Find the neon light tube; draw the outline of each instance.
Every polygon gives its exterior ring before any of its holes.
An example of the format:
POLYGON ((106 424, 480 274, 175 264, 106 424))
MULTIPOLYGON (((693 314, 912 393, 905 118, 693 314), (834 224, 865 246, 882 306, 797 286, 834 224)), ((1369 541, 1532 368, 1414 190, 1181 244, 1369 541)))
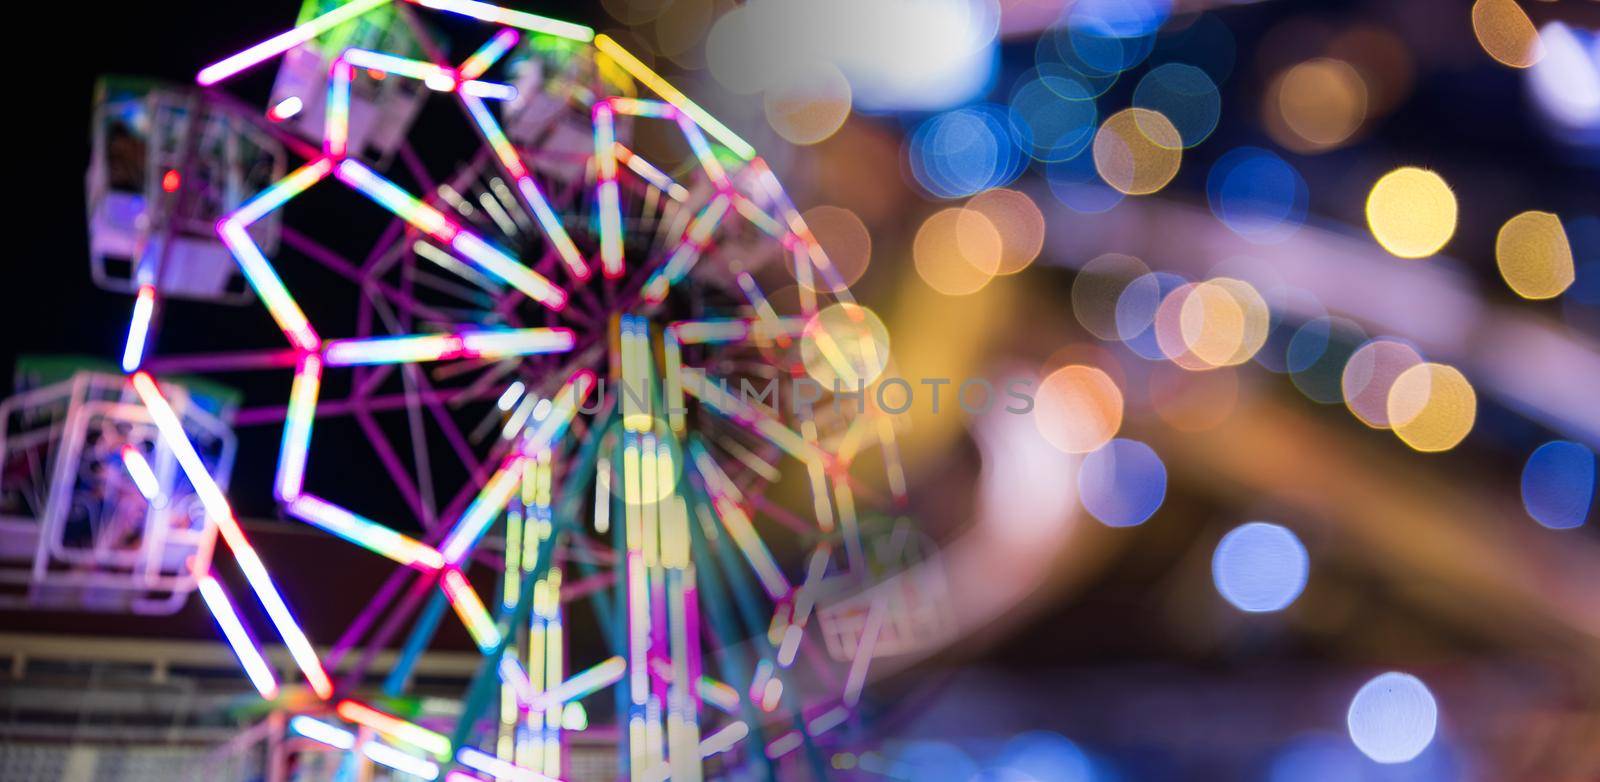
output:
POLYGON ((523 329, 489 330, 467 332, 459 335, 465 355, 482 358, 497 358, 567 352, 575 346, 575 334, 568 328, 524 328, 523 329))
POLYGON ((613 97, 607 99, 616 112, 637 116, 664 119, 676 119, 680 114, 676 108, 669 103, 651 100, 643 100, 625 97, 613 97))
POLYGON ((462 560, 492 523, 496 516, 507 504, 517 489, 524 457, 519 455, 510 459, 492 476, 478 496, 463 513, 456 526, 444 540, 440 550, 447 564, 456 565, 462 560))
POLYGON ((332 340, 326 343, 324 354, 329 366, 351 366, 429 362, 462 355, 462 340, 456 334, 433 334, 332 340))
POLYGON ((564 434, 567 428, 595 386, 595 374, 589 370, 580 370, 572 374, 562 388, 557 391, 554 404, 548 413, 539 421, 538 425, 528 436, 522 445, 523 455, 535 456, 547 449, 564 434))
POLYGON ((511 10, 475 0, 411 0, 424 7, 449 12, 477 19, 582 42, 588 42, 595 39, 593 30, 584 26, 524 12, 511 10))
POLYGON ((410 195, 397 185, 355 160, 344 159, 334 171, 339 179, 356 188, 393 213, 420 230, 443 242, 449 242, 456 238, 459 228, 439 211, 410 195))
POLYGON ((517 29, 502 29, 465 60, 457 70, 463 79, 475 80, 483 75, 489 68, 509 51, 520 40, 521 34, 517 29))
POLYGON ((362 752, 366 757, 379 764, 403 773, 426 780, 433 780, 438 777, 440 770, 438 765, 423 758, 419 758, 384 744, 369 741, 362 745, 362 752))
POLYGON ((229 215, 227 220, 241 226, 252 224, 323 179, 332 171, 334 160, 323 157, 311 161, 289 173, 257 194, 229 215))
POLYGON ((497 401, 496 407, 503 412, 509 411, 525 391, 525 386, 522 381, 518 380, 513 382, 502 394, 497 401))
POLYGON ((703 133, 687 116, 679 115, 676 120, 697 159, 707 171, 709 177, 720 190, 727 190, 732 188, 725 170, 711 149, 703 133))
POLYGON ((295 47, 353 18, 386 4, 390 0, 354 0, 325 14, 202 69, 196 77, 197 84, 209 86, 295 47))
POLYGON ((451 244, 452 248, 490 273, 553 311, 559 311, 565 307, 567 299, 566 293, 547 279, 494 248, 472 233, 463 230, 456 234, 451 244))
POLYGON ((592 113, 593 131, 595 135, 595 154, 597 169, 597 198, 600 211, 599 221, 602 267, 605 278, 616 279, 623 275, 623 229, 621 219, 620 193, 618 189, 615 150, 614 112, 609 103, 596 103, 592 113))
POLYGON ((665 263, 653 273, 643 286, 642 295, 649 301, 660 301, 665 298, 670 287, 683 279, 699 260, 711 235, 727 211, 729 200, 725 194, 719 194, 706 207, 691 225, 684 238, 665 263))
POLYGON ((268 309, 271 316, 293 345, 302 350, 316 351, 321 343, 319 337, 270 264, 261 253, 242 225, 225 217, 218 225, 219 236, 238 262, 247 280, 268 309))
POLYGON ((664 191, 674 200, 683 201, 689 197, 689 191, 666 174, 641 157, 634 154, 619 142, 613 146, 613 153, 617 161, 622 162, 643 179, 658 189, 664 191))
POLYGON ((372 729, 396 741, 427 752, 440 759, 448 759, 451 754, 451 742, 446 736, 352 700, 341 700, 336 707, 336 713, 343 719, 372 729))
POLYGON ((277 479, 275 483, 275 492, 278 499, 287 502, 298 496, 303 486, 305 469, 320 386, 322 362, 315 354, 305 354, 302 358, 291 388, 280 451, 277 479))
POLYGON ((326 154, 332 157, 342 157, 347 154, 351 90, 351 86, 355 75, 353 66, 343 58, 334 62, 331 68, 325 110, 324 149, 326 154))
POLYGON ((474 97, 464 96, 463 102, 469 113, 484 135, 492 150, 512 178, 519 179, 528 175, 527 170, 518 153, 484 103, 474 97))
POLYGON ((562 704, 581 699, 603 688, 614 684, 622 679, 628 668, 628 662, 622 656, 613 656, 575 675, 553 688, 536 696, 528 706, 530 711, 541 711, 555 705, 562 704))
POLYGON ((702 757, 707 758, 730 749, 749 734, 748 727, 744 721, 735 721, 707 736, 700 743, 700 749, 702 757))
POLYGON ((504 101, 513 101, 519 96, 518 90, 513 86, 501 83, 476 80, 467 80, 459 84, 459 91, 464 96, 479 99, 484 99, 504 101))
POLYGON ((138 369, 142 361, 155 304, 155 289, 153 285, 140 285, 136 299, 121 364, 124 372, 130 373, 138 369))
POLYGON ((755 156, 755 151, 749 144, 661 77, 608 36, 602 34, 594 37, 594 43, 597 49, 613 59, 631 75, 691 118, 730 150, 743 159, 750 160, 755 156))
POLYGON ((332 696, 333 687, 314 650, 285 603, 264 566, 235 519, 230 506, 185 433, 181 422, 149 375, 140 371, 132 376, 132 382, 167 445, 173 452, 210 518, 216 524, 241 570, 315 693, 324 700, 332 696))
POLYGON ((447 79, 453 90, 455 82, 455 77, 450 70, 430 62, 411 59, 365 49, 349 48, 341 55, 341 59, 357 67, 427 82, 447 79))
POLYGON ((130 477, 141 494, 155 507, 161 507, 160 483, 151 467, 137 446, 130 444, 124 444, 121 450, 121 459, 130 477))
POLYGON ((747 338, 750 333, 750 324, 746 319, 708 319, 692 321, 682 321, 672 324, 671 329, 679 342, 683 344, 722 344, 740 341, 747 338))
POLYGON ((462 765, 501 780, 510 780, 514 782, 560 782, 554 778, 543 775, 533 770, 493 756, 471 747, 464 747, 456 754, 456 760, 462 765))
POLYGON ((441 579, 441 586, 448 600, 478 647, 487 653, 500 644, 502 636, 481 600, 459 569, 452 567, 445 570, 441 579))
POLYGON ((242 623, 221 585, 209 574, 200 574, 197 580, 198 587, 204 601, 244 669, 247 676, 262 697, 269 700, 277 697, 279 689, 269 665, 242 623))
POLYGON ((290 96, 276 104, 268 111, 267 116, 272 122, 280 122, 293 117, 304 109, 304 101, 299 96, 290 96))
POLYGON ((532 177, 525 174, 517 179, 518 190, 555 247, 563 262, 575 279, 586 280, 590 277, 589 267, 554 211, 532 177))
POLYGON ((702 700, 729 714, 735 714, 739 711, 740 695, 736 689, 730 685, 713 679, 709 677, 702 676, 699 681, 698 692, 702 700))
POLYGON ((349 731, 305 715, 297 715, 289 720, 289 728, 302 736, 342 750, 354 749, 356 737, 349 731))
POLYGON ((790 593, 791 587, 743 509, 727 497, 719 497, 713 503, 716 515, 756 573, 769 597, 777 601, 790 593))
POLYGON ((423 543, 312 495, 306 494, 297 496, 287 507, 289 513, 315 526, 402 564, 425 570, 435 570, 443 566, 443 560, 438 551, 423 543))
POLYGON ((239 263, 247 279, 267 307, 269 312, 294 345, 304 350, 316 350, 320 339, 272 267, 249 237, 242 226, 225 219, 219 226, 219 234, 239 263))

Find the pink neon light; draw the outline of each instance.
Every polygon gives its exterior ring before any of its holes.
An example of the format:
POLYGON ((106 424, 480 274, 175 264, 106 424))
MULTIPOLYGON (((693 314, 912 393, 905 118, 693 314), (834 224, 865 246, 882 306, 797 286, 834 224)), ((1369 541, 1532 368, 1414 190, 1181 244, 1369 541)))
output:
POLYGON ((268 119, 274 122, 280 122, 293 117, 304 109, 304 101, 299 96, 290 96, 273 106, 268 112, 268 119))

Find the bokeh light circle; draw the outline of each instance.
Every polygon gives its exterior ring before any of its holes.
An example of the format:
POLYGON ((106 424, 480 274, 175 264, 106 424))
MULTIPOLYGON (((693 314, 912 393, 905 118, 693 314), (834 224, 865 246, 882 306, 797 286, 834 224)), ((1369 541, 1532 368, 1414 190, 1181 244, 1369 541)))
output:
POLYGON ((1064 452, 1081 454, 1095 451, 1110 442, 1120 427, 1123 418, 1124 404, 1122 393, 1106 372, 1098 368, 1082 365, 1068 365, 1053 372, 1042 381, 1035 396, 1034 418, 1036 427, 1047 441, 1064 452))
POLYGON ((1368 107, 1367 87, 1359 72, 1349 63, 1338 59, 1324 57, 1301 62, 1283 72, 1271 85, 1263 107, 1265 128, 1275 141, 1287 148, 1302 153, 1315 153, 1335 148, 1351 141, 1366 119, 1368 107))
POLYGON ((1045 237, 1045 219, 1043 213, 1030 197, 1015 190, 996 188, 976 195, 966 204, 966 208, 985 217, 1001 238, 1002 246, 996 274, 1015 274, 1027 268, 1039 255, 1043 248, 1045 237))
POLYGON ((764 112, 770 126, 785 140, 798 145, 815 144, 833 136, 849 116, 852 96, 850 83, 838 68, 830 62, 816 61, 802 67, 791 70, 765 92, 763 100, 764 112))
POLYGON ((1170 120, 1158 112, 1140 108, 1127 108, 1107 118, 1095 135, 1092 150, 1096 169, 1103 181, 1120 192, 1131 195, 1147 195, 1161 190, 1176 174, 1181 164, 1183 140, 1170 120))
POLYGON ((1214 163, 1207 177, 1208 203, 1214 215, 1238 235, 1255 242, 1266 243, 1281 241, 1294 233, 1305 220, 1309 195, 1305 181, 1294 167, 1272 152, 1254 147, 1239 147, 1226 153, 1214 163))
POLYGON ((1461 442, 1471 430, 1476 418, 1476 395, 1469 381, 1458 369, 1447 365, 1426 362, 1406 369, 1393 382, 1387 400, 1387 412, 1390 426, 1398 437, 1413 449, 1423 452, 1437 452, 1449 450, 1461 442))
POLYGON ((918 274, 932 289, 949 296, 968 295, 982 289, 998 273, 1004 251, 1004 242, 1000 233, 982 212, 953 206, 930 215, 919 229, 913 241, 913 263, 918 274))
POLYGON ((1094 138, 1098 113, 1091 87, 1082 79, 1059 75, 1041 75, 1021 83, 1012 93, 1009 114, 1009 126, 1018 146, 1027 151, 1035 159, 1046 162, 1057 162, 1069 159, 1083 152, 1094 138))
POLYGON ((808 287, 821 292, 839 292, 833 289, 836 284, 844 288, 855 285, 866 271, 870 263, 872 248, 871 235, 863 221, 850 209, 832 205, 820 205, 804 211, 803 219, 812 236, 817 242, 838 274, 835 282, 818 275, 811 275, 808 287))
POLYGON ((889 333, 881 320, 870 308, 847 302, 839 302, 821 309, 806 322, 800 341, 801 360, 808 374, 826 389, 832 389, 836 384, 843 389, 852 390, 875 381, 888 365, 890 352, 889 333))
POLYGON ((1520 485, 1522 502, 1530 517, 1542 525, 1552 529, 1571 529, 1584 525, 1591 512, 1596 486, 1596 456, 1588 447, 1572 441, 1552 441, 1542 445, 1531 454, 1523 469, 1520 485))
POLYGON ((1521 297, 1534 300, 1550 299, 1560 295, 1575 281, 1576 273, 1571 245, 1559 219, 1555 214, 1538 211, 1527 211, 1514 216, 1501 227, 1496 237, 1495 252, 1498 269, 1509 287, 1521 297))
POLYGON ((1137 257, 1116 253, 1106 253, 1088 261, 1078 271, 1073 282, 1070 298, 1074 315, 1087 331, 1103 340, 1112 341, 1128 338, 1127 334, 1140 332, 1149 325, 1149 318, 1153 318, 1156 301, 1150 301, 1148 318, 1135 328, 1132 322, 1134 316, 1130 314, 1128 327, 1123 327, 1120 301, 1131 284, 1150 273, 1148 267, 1137 257))
POLYGON ((963 197, 1010 182, 1023 171, 1023 156, 1012 140, 1006 115, 999 107, 979 104, 934 115, 917 127, 910 138, 910 159, 913 176, 930 194, 945 198, 963 197))
POLYGON ((1133 106, 1157 112, 1170 121, 1179 134, 1183 147, 1195 147, 1214 131, 1221 116, 1221 97, 1216 85, 1204 71, 1197 67, 1180 63, 1167 63, 1155 67, 1145 74, 1135 89, 1132 99, 1133 106))
POLYGON ((1369 228, 1376 239, 1389 253, 1404 258, 1423 258, 1437 253, 1449 240, 1455 231, 1458 211, 1456 199, 1445 180, 1435 172, 1415 167, 1402 167, 1387 173, 1374 184, 1367 199, 1365 211, 1369 228))
POLYGON ((1477 0, 1472 7, 1471 18, 1474 34, 1485 52, 1494 59, 1505 65, 1516 68, 1527 68, 1536 64, 1543 56, 1543 48, 1537 28, 1515 0, 1477 0))
POLYGON ((1230 603, 1240 610, 1253 613, 1274 612, 1286 608, 1300 595, 1306 585, 1309 569, 1309 558, 1305 548, 1294 534, 1285 527, 1264 522, 1250 522, 1233 529, 1222 538, 1213 555, 1212 564, 1213 581, 1219 593, 1230 603))
POLYGON ((1079 498, 1085 510, 1102 523, 1114 527, 1136 526, 1148 520, 1160 507, 1165 497, 1167 482, 1167 472, 1164 464, 1154 450, 1143 442, 1118 437, 1083 458, 1078 476, 1079 498))
POLYGON ((1374 761, 1387 764, 1404 763, 1420 755, 1432 741, 1437 730, 1438 710, 1433 696, 1424 683, 1414 676, 1398 672, 1389 672, 1376 677, 1361 687, 1352 700, 1347 715, 1347 725, 1351 739, 1359 750, 1374 761))
POLYGON ((1346 362, 1341 375, 1341 388, 1346 405, 1356 417, 1369 427, 1380 429, 1389 429, 1388 399, 1395 380, 1406 370, 1423 363, 1423 358, 1411 344, 1392 338, 1376 338, 1360 346, 1346 362))
POLYGON ((1030 731, 1018 735, 1006 742, 997 759, 997 765, 1020 776, 1028 782, 1094 782, 1096 776, 1092 761, 1075 743, 1056 733, 1045 731, 1030 731))
POLYGON ((1115 318, 1117 333, 1127 347, 1142 358, 1152 361, 1161 361, 1168 358, 1162 349, 1156 326, 1156 319, 1162 305, 1173 293, 1189 284, 1182 276, 1163 271, 1145 274, 1130 282, 1121 293, 1116 303, 1115 318))

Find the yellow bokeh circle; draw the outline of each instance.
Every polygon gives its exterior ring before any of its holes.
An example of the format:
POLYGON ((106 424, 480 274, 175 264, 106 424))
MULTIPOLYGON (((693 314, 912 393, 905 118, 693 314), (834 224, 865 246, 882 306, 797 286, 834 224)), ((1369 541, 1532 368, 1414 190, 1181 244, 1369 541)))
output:
POLYGON ((1460 371, 1451 366, 1434 363, 1421 363, 1407 369, 1398 376, 1390 388, 1387 403, 1388 422, 1397 436, 1416 451, 1437 452, 1449 450, 1461 442, 1473 428, 1476 415, 1476 395, 1470 383, 1460 371))
POLYGON ((1402 167, 1386 174, 1375 183, 1366 202, 1366 216, 1369 228, 1377 241, 1391 254, 1404 258, 1423 258, 1435 254, 1449 241, 1455 230, 1458 210, 1455 197, 1446 182, 1437 173, 1416 167, 1402 167))
POLYGON ((1092 149, 1096 169, 1103 181, 1120 192, 1131 195, 1145 195, 1159 191, 1176 175, 1182 159, 1182 139, 1176 128, 1164 115, 1152 110, 1140 108, 1129 108, 1118 112, 1105 120, 1095 136, 1092 149))
POLYGON ((1575 280, 1575 267, 1570 243, 1558 217, 1548 212, 1528 211, 1517 215, 1506 222, 1498 232, 1495 248, 1497 265, 1504 280, 1518 295, 1528 299, 1539 300, 1552 298, 1564 292, 1575 280))

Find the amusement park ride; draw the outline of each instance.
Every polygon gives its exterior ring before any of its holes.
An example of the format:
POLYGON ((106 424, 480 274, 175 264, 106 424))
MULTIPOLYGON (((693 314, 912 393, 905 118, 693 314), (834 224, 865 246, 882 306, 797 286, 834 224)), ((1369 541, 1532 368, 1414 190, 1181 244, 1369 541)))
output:
POLYGON ((195 86, 106 77, 97 92, 87 196, 93 281, 132 298, 120 369, 38 358, 18 368, 23 391, 0 406, 0 573, 7 607, 172 614, 196 591, 273 717, 264 778, 515 780, 827 777, 829 748, 849 742, 872 657, 913 651, 944 632, 935 555, 908 521, 892 421, 849 405, 770 403, 741 391, 798 379, 853 388, 884 369, 887 350, 772 172, 751 146, 612 39, 582 26, 472 0, 308 0, 296 27, 199 70, 195 86), (258 555, 229 498, 229 478, 269 480, 281 514, 395 563, 389 578, 338 638, 311 638, 278 587, 288 579, 339 579, 258 555), (163 351, 162 316, 174 308, 209 308, 219 335, 260 306, 283 335, 281 345, 197 353, 163 351), (448 706, 412 696, 412 671, 445 621, 461 621, 483 658, 468 691, 448 706), (297 197, 316 188, 356 210, 383 209, 387 226, 355 256, 298 227, 297 197), (386 487, 349 486, 316 431, 327 417, 354 418, 390 480, 386 487), (282 427, 274 473, 233 477, 236 426, 282 427), (454 104, 470 152, 463 160, 411 137, 420 112, 454 104), (242 372, 282 380, 279 398, 249 407, 217 377, 242 372), (229 93, 229 82, 278 64, 265 108, 229 93), (303 280, 338 279, 348 292, 346 311, 324 322, 317 307, 339 295, 303 280), (569 748, 610 744, 605 771, 577 767, 569 748), (401 497, 410 518, 388 518, 363 504, 377 491, 401 497), (592 612, 599 638, 579 644, 566 629, 574 612, 592 612), (378 651, 398 649, 398 661, 379 685, 365 674, 378 651), (288 677, 267 662, 263 641, 286 646, 296 670, 288 677))

